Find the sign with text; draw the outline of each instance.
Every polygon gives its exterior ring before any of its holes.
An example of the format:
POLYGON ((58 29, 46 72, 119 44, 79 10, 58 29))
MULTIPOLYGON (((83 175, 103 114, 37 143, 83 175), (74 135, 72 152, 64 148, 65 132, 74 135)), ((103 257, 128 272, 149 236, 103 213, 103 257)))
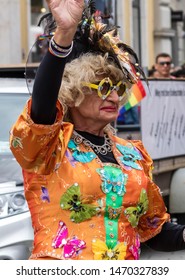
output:
POLYGON ((150 94, 146 85, 144 85, 147 92, 147 96, 143 100, 141 103, 141 126, 142 140, 144 145, 152 158, 153 159, 157 159, 185 155, 185 81, 175 80, 151 80, 149 83, 150 94))
POLYGON ((183 11, 181 10, 179 11, 171 11, 171 19, 174 23, 175 22, 183 21, 184 17, 183 11))

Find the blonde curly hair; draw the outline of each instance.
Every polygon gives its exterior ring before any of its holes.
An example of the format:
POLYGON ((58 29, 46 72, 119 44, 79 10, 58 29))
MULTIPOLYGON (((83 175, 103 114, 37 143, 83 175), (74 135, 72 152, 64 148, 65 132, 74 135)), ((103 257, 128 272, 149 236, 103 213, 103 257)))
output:
MULTIPOLYGON (((69 107, 74 107, 72 106, 78 107, 83 100, 86 94, 84 89, 88 86, 82 86, 82 82, 89 83, 93 83, 98 81, 105 77, 109 77, 115 84, 121 80, 125 80, 127 87, 126 93, 124 98, 120 101, 120 106, 127 102, 130 92, 128 89, 132 86, 125 78, 123 73, 107 53, 103 55, 99 54, 90 53, 86 53, 66 64, 59 93, 59 99, 62 104, 64 108, 64 114, 67 114, 69 107)), ((92 89, 88 88, 88 94, 92 94, 92 89)))

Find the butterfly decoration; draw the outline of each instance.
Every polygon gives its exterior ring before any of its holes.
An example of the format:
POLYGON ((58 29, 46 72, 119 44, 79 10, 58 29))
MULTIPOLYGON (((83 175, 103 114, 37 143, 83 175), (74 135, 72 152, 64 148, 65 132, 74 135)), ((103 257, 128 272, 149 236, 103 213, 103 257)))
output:
POLYGON ((41 186, 41 192, 42 190, 41 198, 43 201, 47 201, 49 203, 50 202, 49 193, 47 188, 43 186, 41 186))
POLYGON ((159 218, 157 217, 152 217, 154 218, 147 217, 146 222, 147 222, 147 226, 151 228, 157 228, 158 226, 159 218))
POLYGON ((123 173, 119 168, 111 166, 105 166, 102 168, 95 169, 101 177, 102 181, 103 181, 101 186, 102 190, 105 194, 109 193, 112 191, 116 193, 120 196, 122 196, 126 191, 125 186, 127 181, 128 175, 123 173))
POLYGON ((118 144, 116 144, 116 146, 120 152, 121 152, 123 156, 120 157, 121 162, 125 165, 138 170, 142 170, 141 166, 135 161, 140 160, 142 160, 142 157, 140 153, 136 148, 131 145, 129 146, 125 146, 118 144))
POLYGON ((79 223, 86 220, 90 219, 91 217, 96 215, 99 211, 101 209, 97 206, 87 204, 87 202, 91 202, 90 198, 82 198, 79 185, 78 185, 75 184, 70 187, 67 190, 62 196, 60 201, 60 205, 63 210, 67 210, 71 211, 70 217, 71 221, 76 222, 74 223, 79 223))
POLYGON ((118 218, 122 211, 122 207, 116 208, 114 208, 110 206, 108 206, 108 215, 109 219, 114 219, 118 218))
POLYGON ((68 237, 68 230, 65 223, 61 221, 59 221, 59 224, 56 236, 55 237, 52 242, 52 247, 56 249, 59 248, 63 248, 63 257, 66 258, 72 258, 76 256, 79 252, 81 250, 85 248, 86 246, 86 245, 85 241, 79 239, 75 236, 74 235, 71 239, 69 238, 68 237))
POLYGON ((12 146, 15 148, 20 147, 22 150, 23 146, 22 143, 21 138, 14 136, 13 135, 12 142, 12 146))
POLYGON ((133 227, 137 227, 137 226, 139 222, 139 218, 146 213, 146 212, 148 208, 148 199, 147 194, 145 189, 142 189, 140 195, 139 201, 137 205, 135 206, 128 207, 124 210, 124 214, 125 214, 128 220, 132 226, 133 227))
POLYGON ((135 245, 132 244, 129 248, 129 250, 132 254, 133 255, 135 260, 139 260, 140 254, 140 243, 139 236, 136 236, 135 245))
POLYGON ((69 147, 72 151, 72 156, 75 160, 79 162, 86 163, 90 162, 96 157, 95 153, 91 152, 82 152, 74 141, 74 140, 71 139, 68 144, 68 149, 69 147))
POLYGON ((94 260, 124 260, 126 255, 126 251, 127 247, 125 243, 123 242, 118 243, 113 249, 109 249, 106 244, 106 243, 99 239, 96 239, 92 241, 92 251, 94 254, 94 260))
POLYGON ((67 149, 65 153, 65 154, 69 161, 72 167, 75 167, 75 165, 77 161, 75 159, 67 149))

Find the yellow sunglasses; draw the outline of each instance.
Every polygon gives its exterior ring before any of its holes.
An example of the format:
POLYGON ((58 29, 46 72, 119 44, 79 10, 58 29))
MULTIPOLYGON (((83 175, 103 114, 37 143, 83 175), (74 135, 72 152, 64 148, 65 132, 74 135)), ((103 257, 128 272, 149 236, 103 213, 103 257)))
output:
POLYGON ((110 78, 107 77, 103 79, 98 83, 100 84, 94 84, 90 83, 82 82, 82 85, 87 86, 93 89, 96 89, 98 93, 98 95, 101 99, 105 100, 110 94, 113 90, 116 90, 119 98, 119 101, 121 101, 124 96, 126 92, 126 84, 122 81, 120 81, 115 85, 114 86, 110 78))

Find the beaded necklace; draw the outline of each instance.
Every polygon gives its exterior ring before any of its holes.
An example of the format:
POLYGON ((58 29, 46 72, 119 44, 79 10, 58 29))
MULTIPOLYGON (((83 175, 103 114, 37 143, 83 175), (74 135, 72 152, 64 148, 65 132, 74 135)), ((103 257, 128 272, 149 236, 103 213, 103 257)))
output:
POLYGON ((106 155, 110 152, 112 152, 112 146, 113 144, 111 140, 108 136, 109 135, 105 134, 104 139, 104 144, 102 145, 96 145, 92 143, 92 142, 81 135, 78 132, 74 131, 73 132, 72 138, 77 145, 81 144, 82 143, 86 146, 92 148, 96 154, 106 155))

